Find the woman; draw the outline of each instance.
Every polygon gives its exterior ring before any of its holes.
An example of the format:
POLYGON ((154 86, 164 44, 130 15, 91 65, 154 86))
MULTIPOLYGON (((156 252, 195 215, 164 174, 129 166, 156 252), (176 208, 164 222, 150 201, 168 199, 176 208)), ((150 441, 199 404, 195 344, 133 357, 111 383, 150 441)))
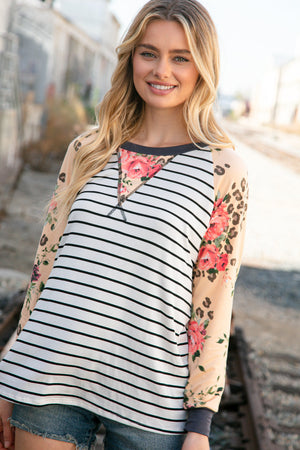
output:
POLYGON ((217 37, 214 26, 206 10, 195 0, 151 0, 139 12, 118 50, 118 64, 112 79, 112 86, 101 104, 98 128, 71 143, 62 166, 37 253, 33 273, 21 316, 17 340, 1 364, 1 415, 6 449, 13 443, 7 420, 16 428, 15 450, 90 448, 101 422, 106 426, 106 449, 207 449, 210 421, 219 404, 224 384, 233 290, 239 267, 243 241, 247 191, 245 166, 232 148, 232 143, 217 123, 212 110, 218 82, 219 68, 217 37))

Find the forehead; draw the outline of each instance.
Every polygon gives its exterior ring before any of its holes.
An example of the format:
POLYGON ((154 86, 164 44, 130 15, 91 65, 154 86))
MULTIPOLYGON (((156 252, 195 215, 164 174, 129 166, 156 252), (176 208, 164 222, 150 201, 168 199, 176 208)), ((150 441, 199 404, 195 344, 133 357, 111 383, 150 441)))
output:
POLYGON ((145 32, 139 44, 150 44, 156 47, 162 46, 176 48, 189 49, 188 43, 183 26, 179 23, 175 21, 170 21, 162 20, 158 19, 153 21, 147 25, 145 32))

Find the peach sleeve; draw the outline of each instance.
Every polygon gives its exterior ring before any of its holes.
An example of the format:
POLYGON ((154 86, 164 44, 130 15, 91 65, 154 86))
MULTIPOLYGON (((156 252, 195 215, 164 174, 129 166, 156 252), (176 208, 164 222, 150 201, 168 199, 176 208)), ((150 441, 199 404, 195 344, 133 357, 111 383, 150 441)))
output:
POLYGON ((234 289, 240 266, 245 232, 245 218, 247 207, 248 191, 246 167, 240 157, 231 149, 213 150, 215 193, 215 202, 209 225, 200 246, 198 258, 194 267, 193 282, 193 296, 191 316, 188 326, 189 358, 189 377, 185 392, 184 405, 186 409, 204 407, 217 412, 224 388, 227 356, 231 320, 234 289))
POLYGON ((47 214, 35 258, 31 277, 25 297, 17 330, 17 336, 21 332, 30 316, 38 300, 52 269, 59 243, 66 225, 66 221, 57 222, 58 209, 56 199, 58 192, 67 185, 70 181, 74 156, 76 150, 75 147, 76 140, 70 143, 67 151, 58 176, 57 182, 47 214))

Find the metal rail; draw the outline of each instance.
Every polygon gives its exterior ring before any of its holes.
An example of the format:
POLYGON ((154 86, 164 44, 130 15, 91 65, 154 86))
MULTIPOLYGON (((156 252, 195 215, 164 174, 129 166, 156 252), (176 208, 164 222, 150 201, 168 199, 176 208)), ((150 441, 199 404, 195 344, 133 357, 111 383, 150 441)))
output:
POLYGON ((249 450, 283 450, 281 447, 273 443, 268 435, 269 423, 266 419, 263 403, 258 382, 255 377, 255 368, 253 363, 249 357, 249 349, 244 337, 242 329, 236 327, 235 334, 232 338, 236 347, 237 356, 240 367, 243 385, 245 389, 247 404, 247 409, 244 405, 245 416, 242 420, 245 431, 245 434, 249 432, 249 442, 244 449, 249 450))
POLYGON ((220 410, 215 416, 213 420, 211 439, 211 450, 283 450, 283 448, 272 442, 271 433, 275 426, 267 419, 259 384, 256 378, 256 370, 250 354, 249 348, 245 340, 242 329, 237 328, 233 328, 230 340, 227 369, 227 381, 225 391, 220 406, 220 410))

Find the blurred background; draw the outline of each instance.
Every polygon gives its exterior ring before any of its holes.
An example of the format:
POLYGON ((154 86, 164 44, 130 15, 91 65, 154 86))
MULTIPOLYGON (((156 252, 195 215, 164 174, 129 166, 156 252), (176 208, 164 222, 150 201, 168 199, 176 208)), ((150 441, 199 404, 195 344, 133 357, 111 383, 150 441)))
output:
MULTIPOLYGON (((249 168, 250 195, 247 232, 243 263, 235 295, 235 323, 243 329, 258 364, 258 373, 265 381, 263 393, 268 413, 276 415, 282 433, 272 436, 287 449, 299 448, 300 412, 299 384, 297 397, 273 390, 274 376, 267 356, 277 354, 282 361, 289 355, 299 381, 300 304, 299 300, 300 274, 299 238, 300 208, 299 200, 300 182, 300 0, 201 0, 214 20, 219 35, 221 58, 221 75, 216 112, 249 168), (293 405, 293 412, 278 413, 278 404, 293 405)), ((50 197, 59 167, 69 141, 95 123, 94 109, 110 86, 110 79, 116 62, 115 49, 134 15, 145 2, 139 0, 0 0, 0 318, 5 316, 12 294, 26 286, 30 275, 35 252, 42 226, 43 207, 50 197)))
MULTIPOLYGON (((140 0, 59 0, 1 0, 0 7, 0 153, 1 171, 7 175, 6 168, 18 170, 21 155, 33 165, 42 167, 50 153, 63 151, 69 139, 87 123, 94 122, 94 109, 110 86, 110 79, 115 63, 115 48, 134 15, 145 2, 140 0), (51 140, 55 137, 58 141, 52 147, 51 140), (59 130, 64 130, 64 138, 59 130)), ((257 0, 240 2, 236 0, 203 0, 203 4, 207 7, 216 25, 219 36, 221 55, 221 76, 218 100, 219 115, 236 121, 241 118, 247 118, 247 125, 259 126, 267 124, 270 128, 300 135, 300 33, 299 28, 300 2, 296 0, 257 0)))

